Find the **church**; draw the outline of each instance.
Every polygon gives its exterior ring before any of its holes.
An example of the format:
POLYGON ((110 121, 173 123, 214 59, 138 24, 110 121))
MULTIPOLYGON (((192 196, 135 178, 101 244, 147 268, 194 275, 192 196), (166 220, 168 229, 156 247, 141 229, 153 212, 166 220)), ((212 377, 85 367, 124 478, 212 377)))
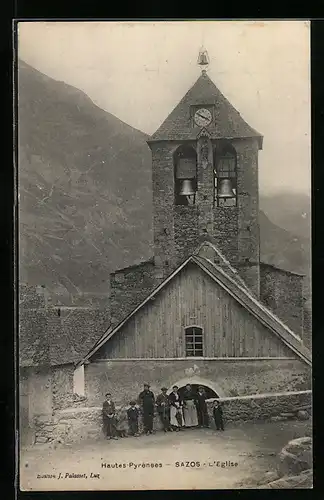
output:
POLYGON ((262 415, 276 415, 281 397, 281 408, 309 401, 311 385, 311 353, 303 341, 303 276, 263 263, 260 259, 258 157, 264 138, 247 123, 211 80, 207 74, 208 54, 202 50, 197 60, 202 74, 147 142, 152 157, 153 228, 154 238, 153 253, 150 259, 112 273, 110 277, 109 317, 84 308, 76 311, 44 305, 43 291, 33 294, 29 302, 20 306, 20 414, 40 443, 51 440, 55 429, 61 435, 70 432, 72 441, 87 434, 96 414, 96 426, 93 430, 100 435, 101 407, 106 393, 111 392, 117 406, 124 407, 141 392, 146 382, 157 395, 164 386, 170 392, 174 384, 182 390, 187 383, 203 386, 209 399, 220 398, 228 401, 227 416, 233 404, 233 418, 258 418, 262 415), (266 413, 260 410, 260 397, 266 413), (249 404, 243 412, 242 406, 247 400, 249 404))
POLYGON ((202 72, 196 82, 148 141, 152 156, 152 170, 154 253, 151 259, 127 268, 116 270, 111 276, 111 322, 108 329, 83 358, 75 366, 75 391, 84 395, 90 406, 99 404, 108 390, 113 393, 117 401, 126 402, 137 396, 144 383, 149 383, 155 393, 164 385, 170 390, 175 383, 181 388, 188 382, 194 386, 203 385, 211 398, 273 393, 296 389, 298 381, 309 379, 311 353, 302 341, 303 320, 302 307, 302 276, 264 264, 260 260, 258 157, 263 141, 262 135, 251 127, 218 89, 207 74, 208 56, 207 51, 201 51, 197 60, 202 72))

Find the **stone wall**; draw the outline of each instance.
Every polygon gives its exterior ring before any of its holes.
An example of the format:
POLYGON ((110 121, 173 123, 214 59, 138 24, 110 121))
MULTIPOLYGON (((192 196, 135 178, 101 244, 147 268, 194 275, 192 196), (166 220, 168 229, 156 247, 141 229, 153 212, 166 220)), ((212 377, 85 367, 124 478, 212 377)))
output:
POLYGON ((199 221, 200 211, 197 205, 191 206, 174 206, 172 210, 174 221, 174 247, 173 262, 169 262, 168 265, 173 269, 185 260, 196 250, 200 240, 200 234, 199 221))
POLYGON ((111 294, 110 299, 111 323, 117 323, 127 315, 151 293, 155 284, 155 271, 153 259, 124 269, 118 270, 110 275, 110 284, 111 294))
POLYGON ((83 358, 108 327, 110 323, 109 309, 72 306, 71 307, 61 306, 56 307, 48 301, 47 291, 44 287, 21 285, 19 289, 20 296, 19 313, 19 363, 20 367, 44 366, 66 364, 78 361, 83 358))
POLYGON ((45 307, 46 303, 46 291, 44 286, 38 286, 28 285, 24 283, 19 283, 19 305, 20 309, 36 309, 40 308, 45 307))
POLYGON ((309 367, 297 359, 259 359, 249 360, 229 358, 196 360, 192 360, 188 359, 164 360, 111 360, 94 362, 85 366, 85 393, 91 406, 97 406, 103 403, 105 392, 111 391, 117 404, 128 404, 131 399, 136 399, 145 382, 150 383, 152 389, 155 394, 159 393, 161 387, 165 386, 169 388, 176 383, 180 386, 185 385, 186 381, 208 386, 219 396, 223 397, 238 396, 261 393, 306 390, 311 388, 311 371, 309 367))
MULTIPOLYGON (((50 419, 38 418, 36 426, 36 443, 53 443, 57 444, 72 443, 79 443, 88 440, 98 440, 104 438, 102 423, 102 410, 101 406, 70 408, 57 412, 55 416, 50 419)), ((297 412, 298 408, 311 405, 311 391, 301 391, 292 393, 263 394, 239 397, 218 398, 223 404, 223 410, 225 426, 228 422, 263 421, 270 420, 284 412, 297 412)), ((128 430, 127 426, 126 407, 117 406, 118 418, 118 429, 128 430)), ((213 398, 207 401, 211 429, 215 427, 213 417, 213 398)), ((161 425, 157 414, 154 416, 154 430, 161 430, 161 425)), ((140 419, 140 433, 142 429, 142 419, 140 419)))
POLYGON ((65 365, 52 367, 52 382, 53 404, 53 411, 64 408, 70 407, 73 402, 74 395, 73 392, 73 381, 74 365, 70 364, 71 365, 65 365))
POLYGON ((302 336, 303 324, 303 276, 286 271, 267 264, 261 263, 260 268, 260 298, 273 312, 297 334, 302 336))
MULTIPOLYGON (((298 391, 294 392, 289 392, 269 394, 249 395, 251 396, 228 398, 222 398, 224 422, 251 421, 266 421, 275 417, 280 417, 284 413, 297 414, 297 410, 301 407, 312 405, 312 395, 311 391, 298 391)), ((209 414, 213 424, 212 416, 213 400, 209 400, 208 406, 209 414)))
POLYGON ((84 406, 87 404, 87 398, 73 393, 73 380, 74 364, 51 367, 49 366, 37 367, 20 368, 20 388, 19 401, 21 441, 23 443, 30 441, 44 442, 44 433, 52 431, 53 420, 53 416, 56 412, 66 408, 84 406))
POLYGON ((260 268, 259 264, 239 263, 236 268, 240 277, 242 278, 246 285, 255 296, 260 300, 260 268))

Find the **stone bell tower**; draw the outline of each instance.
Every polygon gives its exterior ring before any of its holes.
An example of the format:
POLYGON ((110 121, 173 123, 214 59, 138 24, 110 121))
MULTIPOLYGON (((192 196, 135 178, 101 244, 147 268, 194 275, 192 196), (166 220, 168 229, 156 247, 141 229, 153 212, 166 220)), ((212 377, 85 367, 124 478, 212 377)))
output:
POLYGON ((247 124, 238 112, 217 88, 207 74, 208 52, 201 50, 198 57, 198 63, 201 68, 201 74, 196 82, 149 140, 148 144, 152 152, 152 170, 154 217, 154 261, 157 274, 160 279, 168 275, 197 248, 199 244, 206 240, 213 241, 254 292, 259 296, 259 248, 258 199, 258 152, 262 147, 262 136, 247 124))

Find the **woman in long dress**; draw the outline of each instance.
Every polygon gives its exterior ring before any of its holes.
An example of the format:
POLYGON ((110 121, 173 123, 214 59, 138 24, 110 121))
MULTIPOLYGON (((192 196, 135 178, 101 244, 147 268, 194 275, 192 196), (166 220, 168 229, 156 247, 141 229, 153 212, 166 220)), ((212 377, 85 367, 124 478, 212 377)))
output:
POLYGON ((178 387, 174 386, 172 391, 169 396, 170 408, 170 423, 172 428, 177 431, 182 430, 183 424, 183 402, 181 397, 178 391, 178 387))
POLYGON ((184 422, 186 427, 194 427, 198 426, 198 418, 196 404, 196 396, 190 384, 187 384, 184 391, 183 398, 183 408, 184 422))

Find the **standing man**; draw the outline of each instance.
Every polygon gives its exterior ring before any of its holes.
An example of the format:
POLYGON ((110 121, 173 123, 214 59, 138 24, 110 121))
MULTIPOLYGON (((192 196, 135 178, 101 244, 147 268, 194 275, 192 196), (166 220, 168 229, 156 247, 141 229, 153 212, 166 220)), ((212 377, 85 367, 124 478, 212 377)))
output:
POLYGON ((144 384, 144 390, 140 393, 138 398, 141 409, 142 410, 144 431, 147 435, 153 433, 153 424, 154 412, 155 398, 153 393, 150 389, 149 384, 144 384))
POLYGON ((164 432, 171 430, 170 423, 170 409, 169 398, 167 394, 167 388, 163 387, 162 389, 161 387, 161 392, 157 397, 156 401, 157 409, 163 428, 164 432))
POLYGON ((104 430, 107 439, 118 439, 117 435, 117 431, 116 412, 115 405, 111 397, 111 393, 106 393, 105 398, 106 398, 103 404, 102 412, 103 416, 103 422, 104 430))
POLYGON ((199 427, 209 427, 209 420, 206 401, 206 394, 204 388, 200 386, 197 393, 196 398, 196 403, 198 418, 198 423, 199 427))

